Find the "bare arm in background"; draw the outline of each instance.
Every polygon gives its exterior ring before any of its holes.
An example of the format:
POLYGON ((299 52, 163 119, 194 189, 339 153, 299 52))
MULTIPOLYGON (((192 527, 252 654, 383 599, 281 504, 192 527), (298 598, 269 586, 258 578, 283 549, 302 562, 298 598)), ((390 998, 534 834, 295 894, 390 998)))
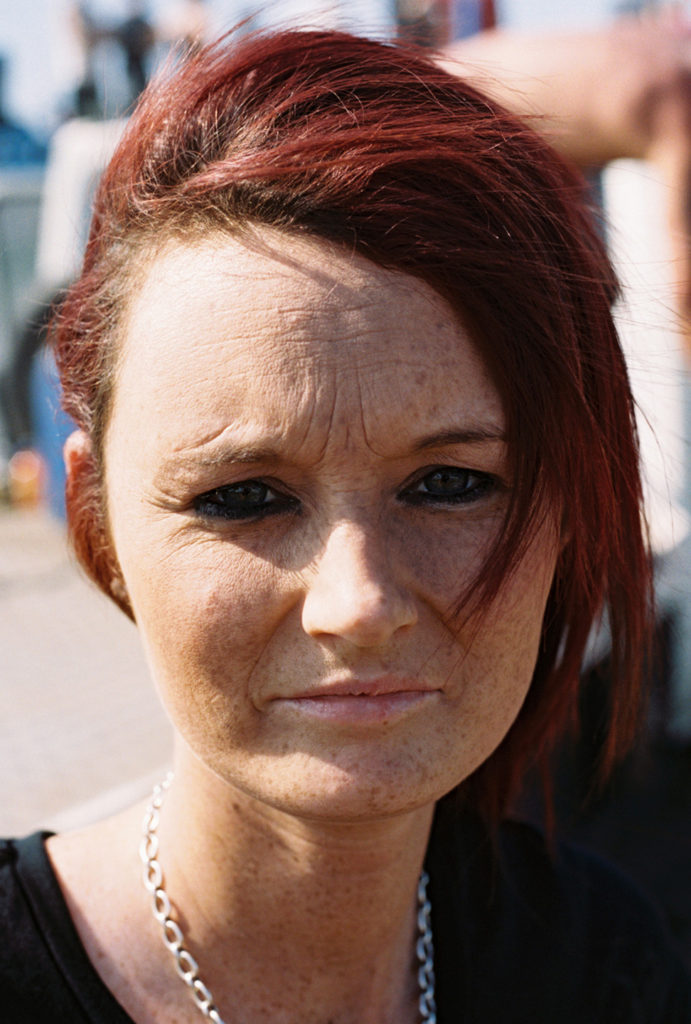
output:
POLYGON ((583 168, 599 166, 618 158, 646 158, 658 168, 667 187, 667 209, 678 306, 689 360, 691 356, 691 21, 673 7, 659 13, 621 19, 601 31, 561 34, 523 34, 493 30, 456 43, 447 49, 449 70, 460 70, 511 110, 536 118, 535 126, 546 134, 556 148, 583 168))

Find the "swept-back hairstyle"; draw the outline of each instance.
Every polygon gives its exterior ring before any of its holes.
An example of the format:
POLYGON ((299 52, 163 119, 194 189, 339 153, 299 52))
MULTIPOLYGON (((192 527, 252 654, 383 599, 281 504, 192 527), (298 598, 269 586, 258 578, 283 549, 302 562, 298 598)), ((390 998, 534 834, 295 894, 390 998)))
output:
POLYGON ((638 704, 642 644, 649 622, 650 566, 643 534, 634 411, 625 366, 610 312, 617 284, 584 202, 581 181, 531 128, 416 51, 334 32, 288 31, 221 40, 148 87, 99 188, 82 275, 66 297, 54 333, 66 409, 93 440, 94 464, 90 482, 68 487, 68 511, 73 545, 88 574, 131 615, 107 529, 106 497, 102 491, 102 445, 115 376, 118 333, 126 301, 142 270, 143 259, 162 240, 235 230, 250 222, 323 239, 426 282, 448 301, 470 331, 503 398, 515 483, 505 525, 473 588, 472 601, 486 607, 519 559, 545 507, 561 515, 563 544, 549 601, 532 686, 518 718, 501 746, 462 788, 471 803, 492 821, 501 816, 530 758, 543 756, 574 712, 583 651, 592 625, 606 608, 612 641, 609 728, 603 759, 608 766, 632 737, 638 704))

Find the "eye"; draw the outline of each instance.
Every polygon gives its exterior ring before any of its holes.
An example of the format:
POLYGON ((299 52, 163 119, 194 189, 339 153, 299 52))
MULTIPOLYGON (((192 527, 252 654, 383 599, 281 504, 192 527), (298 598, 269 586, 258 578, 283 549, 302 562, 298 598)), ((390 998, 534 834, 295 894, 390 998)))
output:
POLYGON ((458 467, 448 466, 441 466, 431 470, 405 490, 403 497, 408 503, 436 505, 449 504, 469 504, 490 496, 498 487, 496 478, 488 474, 458 467))
POLYGON ((299 504, 296 499, 274 490, 261 480, 251 479, 211 490, 197 497, 193 503, 194 511, 202 518, 218 518, 235 520, 256 519, 286 511, 296 511, 299 504))

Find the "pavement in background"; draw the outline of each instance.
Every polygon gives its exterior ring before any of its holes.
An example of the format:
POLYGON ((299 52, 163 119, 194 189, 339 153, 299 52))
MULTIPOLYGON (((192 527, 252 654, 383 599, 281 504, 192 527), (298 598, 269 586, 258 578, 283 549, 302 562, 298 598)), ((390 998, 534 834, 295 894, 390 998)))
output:
POLYGON ((80 825, 126 806, 146 793, 163 772, 170 758, 171 731, 152 688, 134 626, 98 590, 84 579, 66 548, 63 526, 43 512, 1 509, 0 514, 0 795, 0 835, 19 835, 38 827, 66 828, 80 825))

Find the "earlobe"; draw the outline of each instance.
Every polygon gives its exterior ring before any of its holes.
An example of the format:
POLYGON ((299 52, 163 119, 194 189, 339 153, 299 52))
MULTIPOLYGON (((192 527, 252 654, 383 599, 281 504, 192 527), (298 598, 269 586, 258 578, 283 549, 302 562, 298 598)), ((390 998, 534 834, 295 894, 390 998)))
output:
POLYGON ((81 476, 83 477, 85 469, 92 470, 94 457, 91 439, 83 430, 77 429, 70 434, 63 447, 63 456, 66 473, 71 484, 76 484, 81 476))

